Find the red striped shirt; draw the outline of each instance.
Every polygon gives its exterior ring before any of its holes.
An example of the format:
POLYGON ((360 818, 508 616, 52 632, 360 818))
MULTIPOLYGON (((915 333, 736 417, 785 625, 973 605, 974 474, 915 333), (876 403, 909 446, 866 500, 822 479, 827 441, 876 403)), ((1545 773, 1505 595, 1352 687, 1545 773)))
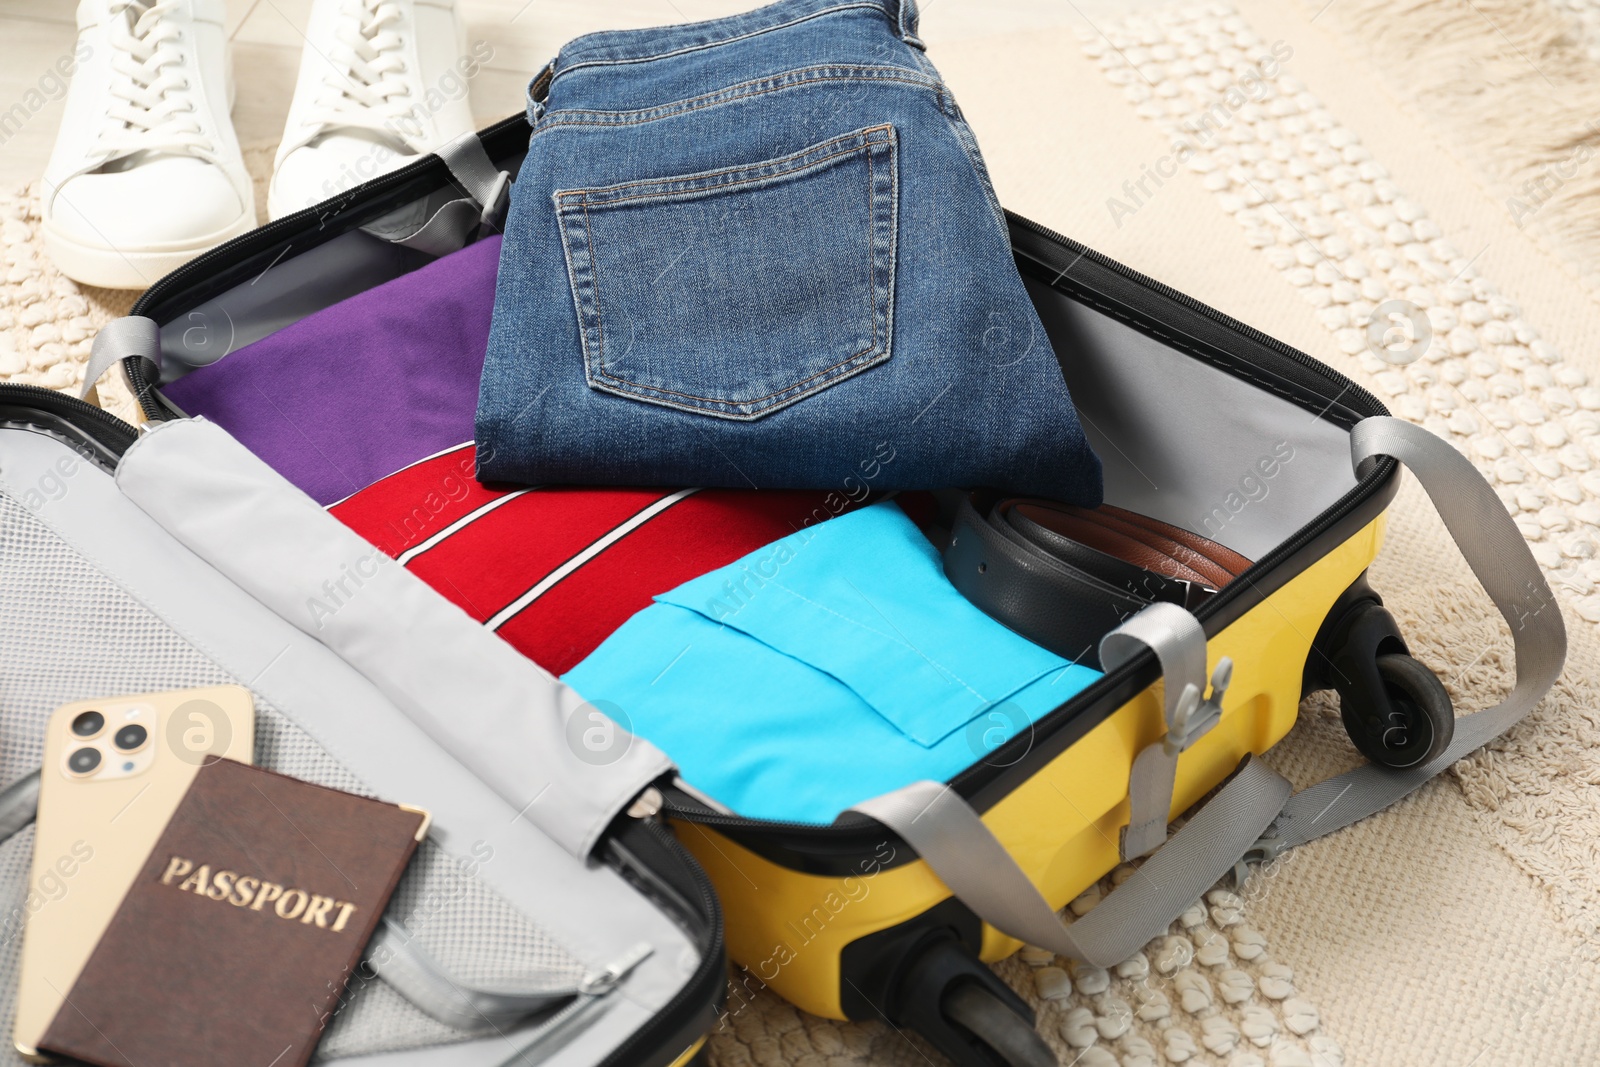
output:
POLYGON ((559 676, 577 664, 652 597, 738 559, 805 526, 840 515, 872 498, 853 500, 842 491, 551 487, 487 487, 474 478, 474 448, 467 444, 412 465, 331 506, 331 513, 532 659, 559 676))

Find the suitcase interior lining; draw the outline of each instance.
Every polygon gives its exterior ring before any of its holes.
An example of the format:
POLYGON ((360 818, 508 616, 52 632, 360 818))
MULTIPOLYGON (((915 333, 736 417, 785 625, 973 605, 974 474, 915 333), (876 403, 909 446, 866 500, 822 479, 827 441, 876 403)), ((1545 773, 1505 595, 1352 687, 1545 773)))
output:
POLYGON ((1274 391, 1272 379, 1245 380, 1170 346, 1062 292, 1029 279, 1028 288, 1061 363, 1088 438, 1103 461, 1107 502, 1207 536, 1253 560, 1263 558, 1356 485, 1346 429, 1274 391))
MULTIPOLYGON (((455 968, 498 961, 525 979, 528 967, 593 970, 616 958, 622 948, 644 939, 658 950, 632 973, 626 995, 600 1006, 606 1019, 573 1047, 552 1050, 550 1063, 590 1063, 652 1016, 687 980, 681 961, 693 958, 695 947, 673 916, 648 904, 615 870, 573 859, 416 733, 358 674, 238 590, 162 532, 117 491, 108 472, 84 462, 63 469, 66 444, 50 435, 0 427, 5 464, 0 478, 0 616, 9 654, 0 668, 9 780, 39 761, 38 735, 51 707, 86 694, 128 692, 227 681, 248 682, 258 695, 257 761, 300 777, 419 803, 434 813, 434 834, 391 901, 390 916, 411 928, 431 953, 455 968)), ((515 1046, 534 1042, 542 1020, 533 1018, 504 1035, 454 1030, 427 1017, 380 982, 351 992, 321 1051, 336 1062, 361 1053, 363 1063, 423 1066, 504 1062, 508 1036, 515 1046)), ((20 908, 28 887, 25 859, 11 866, 17 849, 25 856, 32 836, 24 833, 0 848, 0 892, 20 908)), ((13 994, 15 938, 0 953, 0 1009, 13 994)))

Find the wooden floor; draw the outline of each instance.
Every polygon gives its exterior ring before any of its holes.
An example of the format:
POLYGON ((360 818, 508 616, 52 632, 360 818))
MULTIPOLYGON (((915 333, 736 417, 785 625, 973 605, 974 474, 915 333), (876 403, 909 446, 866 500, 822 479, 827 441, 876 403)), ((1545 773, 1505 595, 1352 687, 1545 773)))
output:
MULTIPOLYGON (((480 126, 522 109, 525 82, 572 36, 597 30, 646 26, 719 17, 760 6, 750 0, 458 0, 467 20, 469 42, 487 41, 494 55, 471 85, 471 98, 480 126)), ((60 57, 71 54, 75 33, 73 0, 0 0, 0 114, 19 101, 45 99, 45 104, 0 146, 0 186, 14 186, 34 179, 44 170, 62 110, 61 101, 36 92, 54 87, 47 73, 60 57)), ((280 136, 299 62, 310 0, 229 0, 229 31, 238 92, 233 117, 241 145, 273 145, 280 136)), ((1093 20, 1131 5, 1123 0, 925 0, 921 31, 933 51, 941 38, 981 36, 1044 26, 1092 27, 1093 20)))

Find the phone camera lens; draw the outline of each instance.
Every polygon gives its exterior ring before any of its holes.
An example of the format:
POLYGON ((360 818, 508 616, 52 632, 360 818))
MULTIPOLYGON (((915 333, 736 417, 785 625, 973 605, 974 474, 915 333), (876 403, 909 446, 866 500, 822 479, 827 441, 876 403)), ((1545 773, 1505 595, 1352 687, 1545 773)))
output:
POLYGON ((135 724, 129 724, 118 730, 114 736, 114 743, 117 748, 126 751, 132 751, 141 748, 146 742, 148 735, 147 730, 143 726, 135 724))
POLYGON ((69 770, 75 775, 87 775, 98 769, 102 758, 99 750, 91 747, 84 747, 71 752, 68 761, 69 770))
POLYGON ((79 737, 91 737, 99 733, 105 724, 104 716, 100 712, 90 710, 81 713, 73 719, 71 726, 72 732, 79 737))

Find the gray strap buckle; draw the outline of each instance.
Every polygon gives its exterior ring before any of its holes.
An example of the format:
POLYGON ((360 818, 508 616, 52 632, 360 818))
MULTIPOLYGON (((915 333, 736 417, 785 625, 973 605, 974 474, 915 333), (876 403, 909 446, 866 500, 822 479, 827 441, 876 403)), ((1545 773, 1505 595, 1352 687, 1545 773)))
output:
POLYGON ((1210 694, 1202 700, 1199 689, 1192 683, 1186 684, 1180 698, 1175 716, 1168 724, 1168 731, 1162 742, 1163 748, 1168 754, 1175 756, 1185 750, 1218 723, 1222 713, 1222 700, 1231 681, 1233 663, 1230 657, 1223 657, 1212 674, 1210 694))
POLYGON ((1124 861, 1148 854, 1165 843, 1179 755, 1218 723, 1221 715, 1223 697, 1231 679, 1232 661, 1224 657, 1212 674, 1210 695, 1205 697, 1206 635, 1193 614, 1174 604, 1159 601, 1133 616, 1101 640, 1100 657, 1107 671, 1116 668, 1148 647, 1158 655, 1164 679, 1164 736, 1141 750, 1135 758, 1129 777, 1130 817, 1120 836, 1119 850, 1124 861))
POLYGON ((362 228, 368 232, 397 244, 439 257, 458 250, 476 238, 502 229, 509 203, 511 174, 494 166, 476 133, 467 133, 439 147, 436 154, 444 161, 455 181, 468 194, 439 205, 431 216, 419 224, 420 214, 432 200, 408 204, 362 228))
POLYGON ((1120 835, 1119 848, 1124 861, 1149 853, 1165 843, 1179 756, 1220 721, 1223 697, 1231 679, 1232 661, 1224 656, 1212 674, 1210 694, 1202 700, 1199 687, 1191 682, 1184 686, 1162 740, 1146 746, 1136 757, 1129 779, 1130 821, 1120 835))
POLYGON ((1232 874, 1235 889, 1242 888, 1256 868, 1273 863, 1290 848, 1290 844, 1279 836, 1279 828, 1286 818, 1280 814, 1254 843, 1246 850, 1233 867, 1232 874))

